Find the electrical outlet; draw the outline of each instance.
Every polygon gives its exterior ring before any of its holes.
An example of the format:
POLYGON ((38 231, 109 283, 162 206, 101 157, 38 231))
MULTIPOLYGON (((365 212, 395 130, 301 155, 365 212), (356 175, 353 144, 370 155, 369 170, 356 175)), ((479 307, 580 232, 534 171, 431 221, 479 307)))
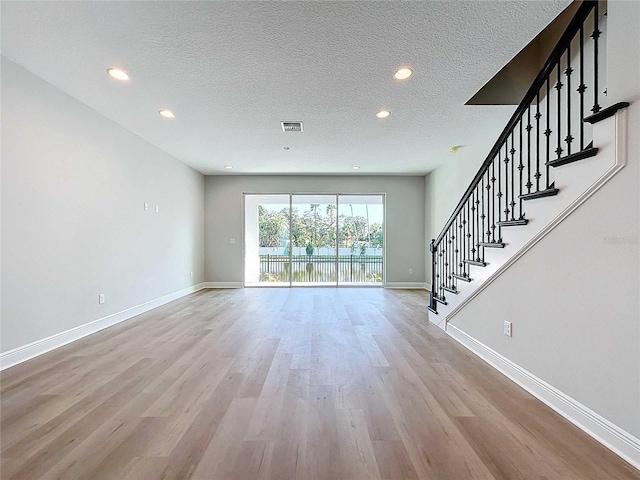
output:
POLYGON ((504 324, 504 334, 507 336, 511 337, 512 335, 512 323, 507 321, 505 321, 504 324))
POLYGON ((193 276, 193 272, 190 272, 190 277, 192 280, 193 276))
POLYGON ((413 275, 413 269, 409 269, 409 275, 413 275))
POLYGON ((148 203, 145 202, 144 205, 144 210, 147 211, 148 211, 148 203))
POLYGON ((99 304, 104 304, 105 302, 105 294, 99 294, 99 304))
POLYGON ((236 244, 236 239, 234 238, 230 238, 229 241, 230 244, 236 244))
POLYGON ((159 211, 159 207, 157 204, 155 207, 155 212, 158 213, 159 211))

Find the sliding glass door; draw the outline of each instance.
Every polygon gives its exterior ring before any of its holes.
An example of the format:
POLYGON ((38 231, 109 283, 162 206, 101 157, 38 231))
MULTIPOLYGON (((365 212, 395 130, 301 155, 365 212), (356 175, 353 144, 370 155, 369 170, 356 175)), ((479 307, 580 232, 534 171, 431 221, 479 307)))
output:
POLYGON ((384 204, 382 195, 338 195, 338 230, 339 274, 338 281, 339 285, 361 285, 382 284, 383 280, 384 220, 384 204))
POLYGON ((244 286, 324 286, 347 285, 383 285, 384 223, 384 195, 296 194, 245 194, 244 251, 244 286))
POLYGON ((244 258, 244 280, 246 286, 290 286, 291 260, 289 256, 290 226, 290 195, 245 195, 244 258))
POLYGON ((321 286, 336 285, 336 264, 335 260, 336 250, 336 195, 305 195, 293 194, 292 198, 291 239, 293 245, 292 252, 292 286, 315 285, 321 286))

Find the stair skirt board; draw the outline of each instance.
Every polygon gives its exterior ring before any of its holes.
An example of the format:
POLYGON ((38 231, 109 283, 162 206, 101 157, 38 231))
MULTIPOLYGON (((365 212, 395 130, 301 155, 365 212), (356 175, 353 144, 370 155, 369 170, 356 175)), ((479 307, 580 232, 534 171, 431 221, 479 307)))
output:
POLYGON ((68 344, 104 329, 122 322, 185 296, 199 291, 205 288, 205 284, 201 283, 158 298, 73 328, 16 348, 0 354, 0 371, 11 367, 68 344))
POLYGON ((450 323, 446 327, 447 334, 496 369, 562 416, 635 467, 640 470, 640 440, 580 403, 534 375, 450 323))

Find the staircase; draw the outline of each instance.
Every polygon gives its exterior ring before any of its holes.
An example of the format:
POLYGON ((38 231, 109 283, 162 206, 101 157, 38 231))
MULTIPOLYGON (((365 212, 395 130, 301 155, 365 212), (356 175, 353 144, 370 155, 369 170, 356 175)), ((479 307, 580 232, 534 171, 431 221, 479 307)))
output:
POLYGON ((623 102, 603 108, 606 92, 603 88, 603 31, 606 25, 606 13, 599 11, 598 2, 584 1, 501 134, 438 236, 430 242, 431 272, 430 321, 446 329, 446 319, 460 309, 582 203, 624 166, 625 107, 630 104, 623 102))

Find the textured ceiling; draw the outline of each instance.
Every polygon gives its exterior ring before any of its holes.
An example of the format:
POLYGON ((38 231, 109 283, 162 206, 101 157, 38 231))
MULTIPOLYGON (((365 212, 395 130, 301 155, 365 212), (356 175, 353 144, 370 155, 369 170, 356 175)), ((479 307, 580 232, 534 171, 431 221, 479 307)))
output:
POLYGON ((170 2, 139 1, 115 2, 2 2, 2 54, 203 174, 228 174, 223 165, 233 165, 233 173, 425 174, 447 161, 460 161, 471 155, 484 158, 514 109, 508 106, 464 106, 465 102, 569 4, 568 0, 551 1, 433 2, 306 1, 170 2), (129 83, 118 83, 104 73, 109 66, 122 66, 133 77, 129 83), (304 133, 282 133, 280 121, 304 121, 304 133), (414 69, 414 76, 401 83, 392 78, 395 68, 407 65, 414 69), (174 110, 177 118, 168 122, 156 114, 161 107, 174 110), (376 119, 375 112, 383 107, 393 113, 385 120, 376 119), (455 157, 447 152, 451 145, 464 145, 455 157), (351 171, 352 164, 362 167, 357 173, 351 171))

